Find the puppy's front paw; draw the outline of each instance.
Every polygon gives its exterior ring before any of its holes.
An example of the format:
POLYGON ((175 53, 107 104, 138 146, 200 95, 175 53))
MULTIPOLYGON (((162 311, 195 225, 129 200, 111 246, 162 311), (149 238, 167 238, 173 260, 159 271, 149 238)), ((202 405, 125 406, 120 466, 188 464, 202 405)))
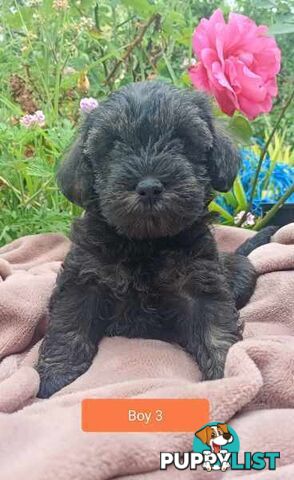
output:
POLYGON ((230 467, 230 463, 228 462, 223 462, 221 467, 221 471, 225 471, 229 469, 230 467))
POLYGON ((208 462, 204 462, 202 466, 204 470, 209 471, 213 470, 212 469, 211 464, 208 462))
POLYGON ((48 379, 40 379, 40 383, 39 390, 37 396, 38 398, 45 399, 49 398, 52 395, 57 391, 58 391, 58 389, 52 380, 48 379))
POLYGON ((72 382, 74 378, 72 374, 64 372, 60 373, 55 372, 50 369, 46 370, 36 368, 40 376, 40 383, 39 390, 37 396, 39 398, 45 399, 51 397, 55 393, 60 390, 65 386, 72 382))
POLYGON ((225 357, 223 358, 219 358, 217 362, 216 360, 211 358, 207 360, 207 364, 206 365, 203 369, 203 380, 214 380, 223 378, 224 375, 225 357))

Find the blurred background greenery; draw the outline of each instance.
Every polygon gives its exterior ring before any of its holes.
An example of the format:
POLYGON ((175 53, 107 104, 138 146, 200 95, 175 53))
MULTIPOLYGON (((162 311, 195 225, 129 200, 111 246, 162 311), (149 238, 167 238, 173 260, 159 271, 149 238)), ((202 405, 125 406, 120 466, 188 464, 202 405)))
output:
MULTIPOLYGON (((247 15, 256 21, 269 26, 282 51, 282 70, 279 76, 279 96, 270 115, 260 117, 252 123, 254 136, 265 140, 293 86, 294 58, 293 54, 294 34, 294 3, 282 0, 234 0, 222 2, 211 0, 82 0, 78 1, 56 0, 27 0, 20 1, 0 0, 0 63, 1 73, 0 96, 0 245, 22 235, 50 231, 68 232, 72 217, 80 213, 78 208, 67 202, 56 187, 54 175, 62 153, 70 143, 80 117, 79 103, 82 97, 95 97, 98 101, 115 89, 129 82, 156 78, 182 86, 190 86, 187 69, 193 57, 191 40, 193 31, 202 17, 209 17, 216 8, 221 8, 226 15, 231 10, 247 15), (19 121, 25 113, 31 113, 41 109, 45 115, 45 127, 25 128, 19 121)), ((272 148, 277 159, 290 164, 294 163, 291 145, 294 139, 293 105, 287 111, 281 123, 272 148)), ((244 209, 244 193, 238 184, 227 198, 234 202, 234 211, 222 216, 223 222, 233 224, 234 215, 244 209)))

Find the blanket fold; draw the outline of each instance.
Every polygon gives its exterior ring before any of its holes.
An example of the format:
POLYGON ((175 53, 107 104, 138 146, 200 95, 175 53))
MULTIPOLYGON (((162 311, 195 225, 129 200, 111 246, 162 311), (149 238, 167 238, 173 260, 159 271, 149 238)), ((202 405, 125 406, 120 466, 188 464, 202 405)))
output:
MULTIPOLYGON (((207 479, 249 478, 247 472, 212 472, 168 469, 167 473, 159 470, 159 451, 190 451, 193 440, 190 434, 91 434, 82 432, 80 426, 80 404, 83 398, 143 397, 148 398, 209 398, 211 420, 229 423, 238 432, 242 451, 281 451, 277 471, 251 472, 250 478, 254 480, 289 480, 294 478, 294 428, 293 424, 294 392, 294 222, 276 232, 270 244, 258 248, 249 256, 259 274, 256 290, 250 301, 240 312, 245 322, 244 340, 234 345, 228 353, 224 378, 220 380, 201 382, 199 369, 190 356, 177 346, 154 340, 117 338, 104 338, 92 365, 86 373, 48 400, 36 399, 40 379, 34 367, 37 360, 39 346, 47 326, 47 305, 58 271, 70 245, 66 238, 57 234, 43 234, 24 237, 0 249, 0 478, 4 480, 103 480, 119 477, 123 479, 207 479)), ((253 232, 229 227, 217 227, 214 234, 221 250, 233 251, 253 232)))

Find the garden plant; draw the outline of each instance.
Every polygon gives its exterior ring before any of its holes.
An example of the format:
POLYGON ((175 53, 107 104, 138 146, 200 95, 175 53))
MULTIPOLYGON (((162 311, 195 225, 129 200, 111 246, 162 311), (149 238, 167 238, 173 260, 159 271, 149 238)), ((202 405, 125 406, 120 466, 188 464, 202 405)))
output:
POLYGON ((211 95, 216 117, 235 137, 242 159, 240 174, 230 192, 220 195, 216 193, 209 210, 219 215, 219 220, 226 224, 258 229, 270 221, 277 210, 285 203, 294 201, 293 106, 293 71, 294 61, 291 49, 294 38, 294 7, 290 2, 282 0, 261 1, 241 0, 223 2, 186 0, 17 0, 1 0, 0 5, 0 63, 1 67, 0 108, 0 245, 26 234, 54 231, 67 233, 73 217, 81 213, 79 208, 68 202, 59 191, 55 181, 55 173, 63 153, 70 143, 82 116, 92 109, 99 108, 99 102, 117 88, 130 82, 155 79, 172 83, 179 87, 202 89, 211 95), (263 206, 267 202, 275 205, 265 216, 263 206))

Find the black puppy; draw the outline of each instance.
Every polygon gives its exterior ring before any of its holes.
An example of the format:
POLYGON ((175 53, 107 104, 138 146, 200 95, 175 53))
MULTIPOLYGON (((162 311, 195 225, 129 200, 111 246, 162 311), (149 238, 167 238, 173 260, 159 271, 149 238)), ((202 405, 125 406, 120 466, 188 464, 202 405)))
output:
MULTIPOLYGON (((253 268, 245 256, 219 254, 209 228, 207 207, 213 189, 226 192, 231 187, 239 167, 238 156, 229 138, 214 125, 208 100, 204 94, 182 90, 156 82, 146 82, 130 85, 113 94, 88 116, 76 141, 59 171, 58 180, 63 193, 72 201, 85 207, 85 215, 74 224, 72 232, 73 245, 66 258, 50 303, 50 317, 48 330, 41 347, 37 368, 41 379, 39 397, 48 397, 89 369, 101 337, 118 335, 162 340, 180 344, 197 362, 206 380, 222 377, 228 348, 242 337, 242 330, 237 309, 246 303, 254 289, 256 276, 253 268)), ((258 242, 266 243, 271 235, 267 231, 248 246, 251 251, 258 242)))

